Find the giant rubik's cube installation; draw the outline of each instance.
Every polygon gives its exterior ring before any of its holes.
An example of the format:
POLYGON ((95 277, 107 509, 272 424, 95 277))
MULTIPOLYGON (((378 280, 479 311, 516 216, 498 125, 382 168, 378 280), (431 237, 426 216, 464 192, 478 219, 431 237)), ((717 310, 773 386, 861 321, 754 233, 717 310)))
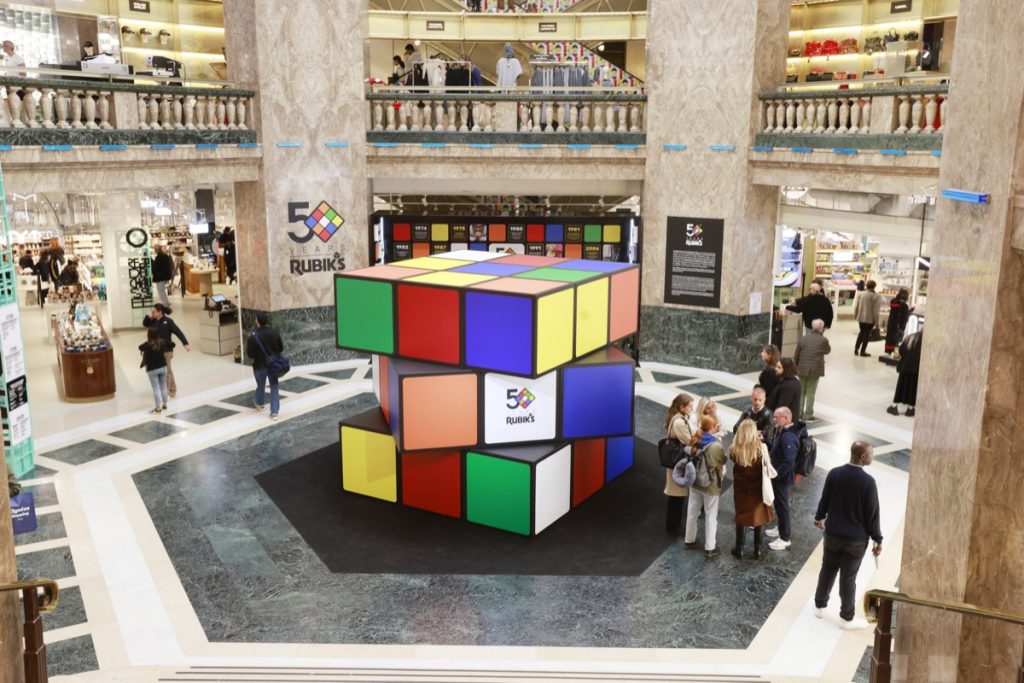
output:
POLYGON ((373 353, 373 383, 380 407, 340 421, 343 490, 529 536, 539 533, 633 465, 633 360, 610 344, 637 332, 640 276, 638 265, 460 250, 342 273, 335 279, 338 347, 373 353))

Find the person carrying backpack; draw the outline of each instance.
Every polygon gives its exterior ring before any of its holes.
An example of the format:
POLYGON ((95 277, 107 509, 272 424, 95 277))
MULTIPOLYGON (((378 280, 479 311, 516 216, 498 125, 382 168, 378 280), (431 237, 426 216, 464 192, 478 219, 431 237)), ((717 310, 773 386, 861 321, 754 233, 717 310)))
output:
POLYGON ((806 431, 802 423, 794 424, 792 411, 786 407, 779 407, 774 412, 774 423, 778 429, 771 448, 770 457, 771 463, 778 475, 772 480, 775 497, 774 504, 778 522, 777 528, 766 529, 766 536, 776 539, 768 545, 772 550, 783 550, 791 547, 789 492, 795 481, 797 458, 801 448, 801 434, 806 431))
POLYGON ((277 330, 271 326, 269 316, 262 312, 256 314, 256 328, 248 338, 246 346, 246 353, 253 361, 253 371, 256 383, 256 388, 253 401, 253 407, 257 410, 263 410, 264 406, 266 385, 269 378, 270 390, 270 419, 277 419, 280 407, 279 382, 280 375, 270 372, 268 358, 272 356, 279 356, 284 350, 283 340, 277 330))
POLYGON ((695 549, 699 546, 696 541, 698 517, 702 508, 705 514, 705 556, 709 558, 717 556, 719 552, 716 546, 717 516, 725 465, 727 457, 719 438, 714 435, 720 427, 712 416, 706 415, 700 418, 700 428, 691 445, 691 459, 696 471, 696 478, 691 487, 688 502, 684 541, 686 549, 695 549))

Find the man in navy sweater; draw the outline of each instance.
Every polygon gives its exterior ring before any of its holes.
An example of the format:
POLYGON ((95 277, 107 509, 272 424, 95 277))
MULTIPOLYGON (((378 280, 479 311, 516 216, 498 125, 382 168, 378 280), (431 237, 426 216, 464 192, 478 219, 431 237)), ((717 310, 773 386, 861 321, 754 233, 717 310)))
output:
POLYGON ((849 630, 867 628, 867 621, 854 619, 855 609, 856 576, 868 546, 869 539, 874 542, 873 555, 878 556, 882 550, 882 537, 880 527, 880 511, 876 481, 862 469, 873 462, 873 447, 864 442, 858 441, 852 444, 850 463, 829 471, 815 517, 815 526, 825 531, 823 562, 815 595, 815 616, 822 619, 838 572, 840 578, 841 628, 849 630))
POLYGON ((801 435, 806 430, 802 423, 794 424, 791 410, 786 407, 779 407, 774 411, 773 420, 776 430, 774 440, 770 448, 770 460, 778 475, 771 480, 775 497, 774 505, 778 521, 777 527, 766 529, 766 536, 774 539, 768 546, 773 550, 785 550, 791 546, 791 520, 789 500, 790 487, 795 483, 795 465, 800 446, 801 435))

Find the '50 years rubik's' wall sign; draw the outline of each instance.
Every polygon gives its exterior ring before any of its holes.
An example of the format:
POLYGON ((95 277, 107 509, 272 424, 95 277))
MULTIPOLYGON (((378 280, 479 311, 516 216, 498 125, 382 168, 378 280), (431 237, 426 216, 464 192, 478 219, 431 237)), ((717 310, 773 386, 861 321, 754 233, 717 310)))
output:
POLYGON ((343 217, 325 201, 322 201, 310 212, 308 202, 288 202, 288 236, 293 243, 288 273, 301 276, 310 273, 337 272, 345 270, 345 261, 343 255, 336 248, 327 246, 331 239, 341 228, 345 221, 343 217))

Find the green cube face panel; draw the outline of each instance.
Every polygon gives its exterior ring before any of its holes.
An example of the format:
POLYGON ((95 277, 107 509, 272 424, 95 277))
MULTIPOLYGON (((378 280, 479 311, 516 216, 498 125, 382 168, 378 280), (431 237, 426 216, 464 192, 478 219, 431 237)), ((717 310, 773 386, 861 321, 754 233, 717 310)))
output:
POLYGON ((337 274, 336 303, 339 347, 447 365, 536 377, 635 332, 639 315, 639 269, 633 264, 471 251, 457 251, 337 274))
POLYGON ((527 536, 538 534, 569 511, 572 474, 571 445, 559 441, 535 446, 476 449, 466 453, 466 517, 468 521, 527 536))

